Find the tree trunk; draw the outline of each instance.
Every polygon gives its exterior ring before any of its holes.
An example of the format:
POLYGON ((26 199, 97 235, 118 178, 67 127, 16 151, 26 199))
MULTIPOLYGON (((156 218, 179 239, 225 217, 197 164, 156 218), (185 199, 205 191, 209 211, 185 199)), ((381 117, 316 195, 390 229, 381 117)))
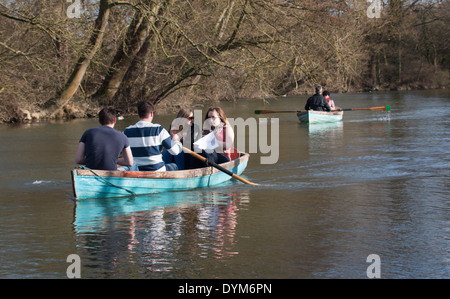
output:
POLYGON ((378 57, 378 53, 373 53, 371 57, 371 78, 372 76, 371 85, 372 85, 371 88, 374 89, 378 88, 377 65, 378 57))
POLYGON ((402 77, 402 36, 400 32, 398 39, 398 84, 401 85, 403 80, 402 77))
POLYGON ((144 14, 140 11, 136 11, 132 25, 128 31, 126 36, 124 45, 119 48, 114 58, 107 75, 98 91, 92 97, 100 99, 100 102, 104 104, 111 104, 112 100, 118 91, 120 86, 123 82, 124 78, 134 59, 139 52, 142 46, 147 39, 151 31, 150 29, 156 21, 155 15, 157 15, 163 6, 163 0, 151 8, 152 14, 144 14))
POLYGON ((71 99, 77 90, 93 57, 101 45, 106 27, 107 25, 110 12, 110 5, 109 0, 101 0, 98 17, 97 17, 93 31, 86 49, 79 59, 64 88, 58 93, 57 97, 48 101, 44 105, 45 111, 48 118, 54 118, 71 99))

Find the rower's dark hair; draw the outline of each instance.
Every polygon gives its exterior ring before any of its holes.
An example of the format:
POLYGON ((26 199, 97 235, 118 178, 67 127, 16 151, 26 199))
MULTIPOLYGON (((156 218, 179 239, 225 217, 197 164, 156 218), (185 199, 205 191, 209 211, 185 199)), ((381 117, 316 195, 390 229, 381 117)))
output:
POLYGON ((117 112, 113 107, 104 107, 99 113, 98 115, 100 124, 103 125, 115 124, 114 123, 116 118, 117 112))
POLYGON ((326 95, 330 96, 330 92, 328 91, 323 91, 322 95, 324 96, 328 96, 326 95))
POLYGON ((193 111, 189 108, 183 108, 181 109, 180 109, 177 115, 177 118, 188 118, 193 111))
POLYGON ((138 103, 138 114, 140 118, 146 118, 152 112, 154 112, 154 107, 153 103, 149 100, 143 100, 138 103))

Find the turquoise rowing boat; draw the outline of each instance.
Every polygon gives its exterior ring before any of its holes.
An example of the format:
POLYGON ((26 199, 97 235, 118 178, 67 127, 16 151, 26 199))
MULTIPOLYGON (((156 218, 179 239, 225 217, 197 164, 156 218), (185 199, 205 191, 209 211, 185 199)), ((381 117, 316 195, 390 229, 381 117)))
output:
POLYGON ((342 120, 344 111, 328 112, 320 111, 316 111, 308 110, 310 111, 302 112, 298 112, 297 115, 300 122, 309 123, 311 124, 316 123, 323 123, 338 122, 342 120))
MULTIPOLYGON (((211 166, 202 168, 187 170, 160 172, 132 171, 115 171, 93 170, 81 167, 72 170, 72 179, 73 191, 75 198, 79 199, 86 198, 94 198, 117 197, 135 195, 140 195, 175 190, 184 190, 196 188, 214 186, 225 182, 231 179, 231 176, 211 166)), ((238 159, 219 165, 235 174, 239 175, 245 170, 250 155, 246 153, 241 153, 238 159)))

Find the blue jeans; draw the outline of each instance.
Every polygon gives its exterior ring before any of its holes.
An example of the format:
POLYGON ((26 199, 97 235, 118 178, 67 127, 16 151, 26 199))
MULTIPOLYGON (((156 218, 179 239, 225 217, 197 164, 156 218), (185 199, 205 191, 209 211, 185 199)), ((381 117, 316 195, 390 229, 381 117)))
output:
MULTIPOLYGON (((155 170, 146 169, 149 167, 142 166, 140 169, 135 163, 134 165, 130 167, 125 166, 119 167, 121 168, 117 170, 126 171, 153 171, 155 170)), ((176 164, 174 163, 167 163, 166 165, 165 163, 166 171, 174 171, 179 170, 176 164)))
POLYGON ((139 171, 138 166, 137 167, 136 163, 132 163, 134 164, 131 166, 122 166, 118 167, 118 170, 121 171, 139 171))
MULTIPOLYGON (((139 168, 134 162, 133 166, 122 166, 117 169, 120 171, 147 171, 145 170, 139 170, 139 168)), ((174 163, 167 163, 169 164, 165 164, 166 170, 167 171, 174 171, 179 170, 177 165, 174 163)))
POLYGON ((184 156, 185 156, 184 152, 182 152, 177 155, 172 155, 165 149, 163 149, 162 154, 163 160, 165 163, 168 171, 175 170, 183 170, 185 169, 184 156), (173 169, 169 170, 169 168, 167 166, 169 164, 176 164, 177 169, 173 169))
POLYGON ((167 171, 174 171, 179 170, 178 166, 176 165, 178 164, 172 163, 167 163, 169 164, 165 164, 166 170, 167 171))

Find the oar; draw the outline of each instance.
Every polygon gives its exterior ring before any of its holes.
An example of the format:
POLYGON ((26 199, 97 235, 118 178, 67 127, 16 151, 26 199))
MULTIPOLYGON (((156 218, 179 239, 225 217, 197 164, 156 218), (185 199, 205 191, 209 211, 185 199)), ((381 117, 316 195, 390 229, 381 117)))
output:
POLYGON ((295 113, 302 112, 302 110, 255 110, 254 113, 257 114, 262 114, 279 113, 295 113))
POLYGON ((221 171, 242 182, 246 184, 254 185, 258 185, 260 184, 253 183, 248 181, 237 175, 226 169, 214 162, 209 160, 207 162, 207 158, 204 157, 196 153, 185 147, 183 147, 183 151, 190 154, 191 155, 204 162, 206 162, 221 171))
POLYGON ((391 107, 389 106, 382 106, 380 107, 361 108, 351 108, 336 110, 331 110, 334 111, 354 111, 363 110, 380 111, 390 111, 391 109, 391 107))
MULTIPOLYGON (((362 110, 381 111, 390 111, 392 107, 388 106, 383 106, 379 107, 359 108, 358 108, 336 109, 331 111, 333 112, 342 111, 353 111, 362 110)), ((254 113, 257 114, 261 114, 280 113, 303 113, 308 111, 306 110, 255 110, 254 113)))

